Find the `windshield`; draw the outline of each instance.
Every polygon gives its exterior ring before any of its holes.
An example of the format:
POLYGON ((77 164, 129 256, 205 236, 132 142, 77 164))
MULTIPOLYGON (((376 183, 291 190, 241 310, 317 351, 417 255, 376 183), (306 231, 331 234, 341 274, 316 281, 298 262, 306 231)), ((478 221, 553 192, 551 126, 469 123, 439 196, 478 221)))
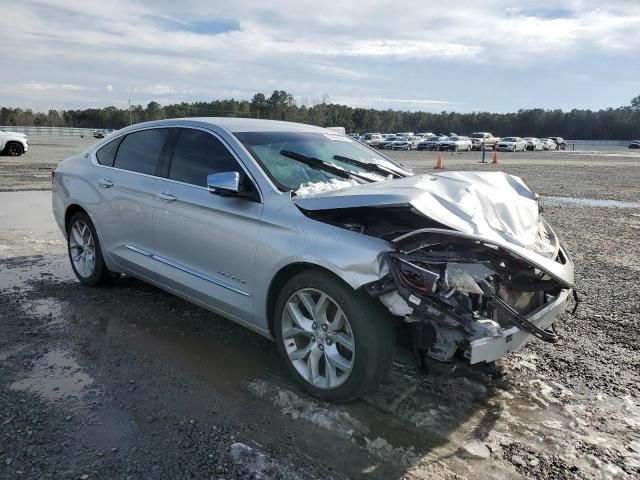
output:
POLYGON ((502 141, 507 142, 515 142, 519 140, 515 137, 505 137, 507 138, 503 138, 502 141))
POLYGON ((470 136, 472 138, 484 138, 484 134, 482 133, 475 133, 470 136))
POLYGON ((337 180, 344 180, 343 177, 332 172, 318 169, 284 155, 280 152, 292 152, 324 161, 343 169, 377 181, 384 180, 386 176, 349 162, 339 160, 334 157, 345 157, 359 162, 378 165, 404 176, 411 175, 406 169, 368 147, 339 134, 308 132, 242 132, 233 134, 252 155, 280 191, 294 191, 309 183, 333 183, 337 180))

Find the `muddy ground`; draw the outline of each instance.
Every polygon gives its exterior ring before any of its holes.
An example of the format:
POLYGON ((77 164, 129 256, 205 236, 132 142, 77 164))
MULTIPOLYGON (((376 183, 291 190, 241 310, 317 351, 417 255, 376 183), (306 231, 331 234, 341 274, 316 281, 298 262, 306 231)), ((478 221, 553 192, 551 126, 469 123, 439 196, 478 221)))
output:
MULTIPOLYGON (((583 300, 574 317, 569 314, 558 327, 563 341, 555 345, 534 341, 502 361, 497 372, 461 368, 447 378, 417 372, 405 352, 399 352, 388 380, 364 399, 347 405, 328 405, 308 397, 288 378, 270 342, 238 326, 132 278, 122 278, 109 288, 91 289, 78 285, 68 264, 64 239, 51 219, 49 192, 0 193, 0 478, 338 478, 546 478, 550 479, 635 478, 640 474, 640 328, 640 198, 640 154, 613 150, 501 154, 498 165, 479 165, 479 154, 444 155, 445 169, 499 169, 522 176, 533 189, 547 196, 610 201, 597 203, 558 198, 545 200, 545 214, 567 244, 576 262, 577 288, 583 300)), ((32 138, 30 153, 18 159, 0 156, 0 191, 49 189, 49 170, 63 158, 90 145, 94 139, 32 138)), ((392 155, 418 172, 433 172, 434 153, 405 152, 392 155)))

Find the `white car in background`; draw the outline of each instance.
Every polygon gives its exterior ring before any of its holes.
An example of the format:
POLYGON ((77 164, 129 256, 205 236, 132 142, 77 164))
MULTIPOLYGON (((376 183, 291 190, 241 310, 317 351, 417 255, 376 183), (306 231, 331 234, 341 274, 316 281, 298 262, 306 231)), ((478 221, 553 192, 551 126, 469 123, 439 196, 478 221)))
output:
POLYGON ((415 136, 408 136, 399 138, 392 142, 392 150, 411 150, 417 148, 417 145, 421 142, 422 138, 415 136))
POLYGON ((382 140, 382 135, 378 133, 365 133, 361 138, 360 136, 360 141, 365 144, 371 146, 377 146, 382 140))
POLYGON ((542 144, 542 149, 545 150, 557 150, 558 146, 557 145, 552 139, 548 138, 541 138, 540 140, 542 144))
POLYGON ((13 156, 19 156, 28 151, 28 140, 26 134, 14 132, 0 131, 0 152, 6 155, 13 156))
POLYGON ((524 139, 526 142, 526 149, 528 150, 535 151, 539 151, 543 150, 543 145, 539 138, 533 137, 525 137, 524 139))
POLYGON ((450 136, 445 139, 440 141, 438 147, 439 150, 464 151, 471 151, 472 147, 472 143, 469 137, 463 136, 450 136))
POLYGON ((519 151, 526 151, 527 142, 523 138, 519 137, 503 137, 496 145, 496 150, 501 151, 510 151, 514 152, 519 151))
POLYGON ((393 142, 398 139, 401 138, 394 135, 396 134, 392 134, 390 135, 386 135, 381 142, 378 143, 377 148, 382 149, 392 149, 393 142))

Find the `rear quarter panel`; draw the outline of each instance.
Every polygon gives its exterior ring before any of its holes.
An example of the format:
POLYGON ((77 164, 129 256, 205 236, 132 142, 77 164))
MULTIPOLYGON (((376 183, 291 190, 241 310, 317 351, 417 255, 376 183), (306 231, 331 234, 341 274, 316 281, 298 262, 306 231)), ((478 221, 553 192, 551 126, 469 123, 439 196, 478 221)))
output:
MULTIPOLYGON (((97 182, 93 181, 97 176, 96 168, 91 162, 89 154, 84 153, 65 160, 56 167, 52 190, 52 207, 55 219, 66 239, 67 235, 64 222, 67 209, 72 205, 77 205, 87 212, 94 224, 99 240, 103 245, 103 238, 100 226, 100 222, 95 219, 99 217, 101 207, 104 208, 104 200, 97 187, 97 182)), ((103 256, 108 268, 117 271, 116 264, 104 250, 103 256)))

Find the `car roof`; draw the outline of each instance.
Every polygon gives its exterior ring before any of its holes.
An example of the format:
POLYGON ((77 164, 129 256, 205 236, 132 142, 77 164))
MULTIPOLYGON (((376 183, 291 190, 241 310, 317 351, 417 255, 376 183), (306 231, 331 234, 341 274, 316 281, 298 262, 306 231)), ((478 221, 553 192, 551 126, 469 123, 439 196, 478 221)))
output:
POLYGON ((226 117, 191 117, 187 118, 180 118, 161 120, 141 123, 133 125, 134 128, 159 126, 174 125, 201 125, 205 124, 218 126, 224 128, 233 133, 240 132, 260 132, 264 131, 297 132, 314 132, 331 133, 336 134, 336 132, 319 127, 305 124, 273 120, 244 118, 226 117))

